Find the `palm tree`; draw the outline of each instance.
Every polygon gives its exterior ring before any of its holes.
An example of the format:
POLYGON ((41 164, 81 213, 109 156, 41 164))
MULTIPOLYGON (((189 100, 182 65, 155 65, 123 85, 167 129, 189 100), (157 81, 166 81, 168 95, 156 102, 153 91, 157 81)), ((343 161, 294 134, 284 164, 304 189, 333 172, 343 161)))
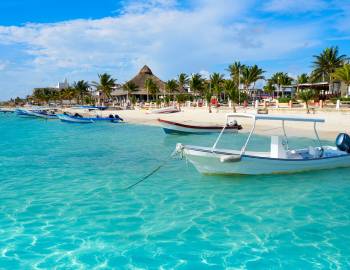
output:
POLYGON ((263 73, 266 71, 264 71, 256 65, 252 65, 254 66, 244 66, 244 67, 242 71, 242 82, 246 91, 248 92, 250 85, 253 84, 253 89, 255 86, 256 81, 257 81, 264 78, 263 73))
POLYGON ((187 99, 187 95, 183 93, 181 93, 176 96, 176 100, 179 106, 179 111, 181 108, 181 104, 185 102, 187 99))
POLYGON ((349 94, 350 92, 350 64, 345 64, 341 67, 336 69, 334 73, 333 72, 333 77, 338 80, 342 81, 347 85, 347 89, 348 93, 346 94, 349 94))
POLYGON ((291 85, 293 81, 293 77, 292 79, 287 73, 283 72, 277 72, 273 74, 269 81, 271 81, 269 82, 278 86, 278 90, 281 91, 281 87, 282 87, 282 97, 284 97, 284 89, 282 86, 287 85, 291 85))
POLYGON ((236 88, 236 85, 234 81, 232 80, 225 80, 223 87, 224 87, 224 91, 228 94, 228 96, 232 103, 233 112, 236 112, 235 102, 237 101, 238 97, 238 88, 236 88))
POLYGON ((111 99, 111 94, 112 90, 116 83, 116 79, 112 78, 112 76, 106 73, 102 73, 104 74, 98 74, 99 80, 99 82, 92 82, 92 85, 95 86, 98 91, 101 91, 104 96, 109 99, 110 97, 111 99))
POLYGON ((69 100, 70 104, 72 100, 76 96, 76 92, 74 88, 68 87, 69 88, 62 89, 60 92, 60 96, 62 100, 69 100))
POLYGON ((150 90, 153 86, 154 83, 152 79, 151 78, 147 78, 145 81, 144 86, 146 88, 147 94, 147 103, 149 100, 149 96, 150 90))
POLYGON ((165 87, 166 91, 170 94, 169 95, 173 94, 175 98, 175 92, 178 88, 178 85, 176 80, 172 79, 173 80, 169 80, 165 83, 165 87))
POLYGON ((178 88, 179 86, 179 92, 182 93, 184 92, 184 86, 188 84, 189 83, 189 79, 187 74, 183 73, 180 73, 177 78, 178 88))
POLYGON ((213 94, 213 92, 211 88, 207 85, 205 88, 204 93, 204 97, 208 105, 209 114, 210 113, 212 113, 211 106, 211 101, 213 94))
POLYGON ((323 81, 326 81, 327 79, 331 80, 331 75, 335 70, 337 68, 341 67, 348 58, 344 55, 339 55, 339 51, 338 47, 331 47, 323 50, 323 52, 319 55, 315 55, 313 56, 315 59, 313 63, 314 67, 315 68, 313 72, 316 77, 322 78, 323 81))
POLYGON ((202 94, 202 93, 204 89, 204 83, 203 79, 201 75, 197 73, 196 73, 192 75, 190 81, 190 87, 193 92, 198 94, 202 94))
POLYGON ((346 55, 339 55, 339 52, 338 47, 331 47, 323 50, 320 55, 313 55, 314 59, 313 63, 314 69, 312 73, 314 77, 314 79, 319 80, 325 81, 329 83, 329 92, 331 89, 332 75, 335 71, 338 68, 342 66, 345 62, 345 61, 349 59, 346 55))
POLYGON ((297 92, 299 92, 299 84, 303 84, 309 82, 310 78, 308 75, 309 74, 303 73, 300 75, 298 75, 296 80, 297 84, 297 92))
POLYGON ((87 82, 83 80, 79 80, 78 82, 74 82, 73 85, 73 89, 74 87, 78 100, 78 104, 79 102, 79 98, 81 102, 84 103, 84 96, 89 95, 89 86, 88 82, 87 82))
MULTIPOLYGON (((158 97, 159 89, 158 85, 150 78, 148 78, 145 82, 145 83, 147 90, 147 95, 149 95, 149 94, 153 96, 154 96, 154 99, 155 97, 156 101, 158 101, 158 97)), ((148 100, 148 97, 147 98, 148 100)))
POLYGON ((126 82, 123 86, 123 90, 127 91, 127 99, 130 100, 130 95, 131 97, 132 93, 138 91, 138 87, 134 82, 130 81, 126 82))
POLYGON ((309 76, 305 73, 300 74, 302 75, 297 76, 297 83, 300 84, 307 83, 309 80, 309 76))
POLYGON ((240 92, 241 78, 242 70, 246 68, 246 66, 245 65, 240 63, 240 61, 236 61, 232 64, 228 66, 227 71, 229 71, 230 75, 236 86, 239 92, 238 93, 239 98, 238 103, 240 103, 240 92))
POLYGON ((237 88, 239 88, 239 85, 240 75, 242 71, 246 66, 245 65, 240 63, 239 61, 235 61, 234 63, 228 66, 227 71, 229 71, 231 78, 234 82, 235 83, 237 88))
POLYGON ((273 94, 276 89, 272 82, 268 80, 267 84, 263 87, 265 88, 263 88, 265 93, 269 94, 273 99, 273 94))
POLYGON ((305 89, 307 90, 300 91, 298 94, 298 98, 302 100, 304 103, 305 101, 306 110, 308 114, 310 113, 308 105, 308 103, 315 95, 315 93, 310 89, 305 89))
POLYGON ((216 73, 216 72, 210 75, 210 82, 211 86, 214 91, 213 91, 217 96, 218 99, 220 99, 220 97, 222 89, 222 85, 224 81, 224 75, 219 73, 216 73))

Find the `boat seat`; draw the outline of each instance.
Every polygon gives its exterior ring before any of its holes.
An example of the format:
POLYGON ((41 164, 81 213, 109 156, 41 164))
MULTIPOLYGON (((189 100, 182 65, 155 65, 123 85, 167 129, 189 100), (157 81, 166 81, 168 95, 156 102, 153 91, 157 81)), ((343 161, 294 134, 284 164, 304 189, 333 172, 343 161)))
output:
POLYGON ((323 150, 319 147, 315 147, 309 146, 308 151, 309 155, 313 158, 318 158, 322 156, 323 154, 323 150))
POLYGON ((289 151, 287 153, 287 158, 290 159, 303 159, 303 158, 297 151, 293 150, 289 151))

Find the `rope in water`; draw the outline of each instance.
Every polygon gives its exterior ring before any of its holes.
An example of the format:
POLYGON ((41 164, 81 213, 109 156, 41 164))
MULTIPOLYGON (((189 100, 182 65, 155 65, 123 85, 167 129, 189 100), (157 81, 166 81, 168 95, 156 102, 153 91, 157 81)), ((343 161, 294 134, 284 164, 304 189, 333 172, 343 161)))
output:
POLYGON ((171 159, 177 152, 175 149, 170 156, 154 169, 149 173, 136 182, 125 188, 124 190, 129 190, 146 180, 156 173, 158 171, 171 160, 171 159))

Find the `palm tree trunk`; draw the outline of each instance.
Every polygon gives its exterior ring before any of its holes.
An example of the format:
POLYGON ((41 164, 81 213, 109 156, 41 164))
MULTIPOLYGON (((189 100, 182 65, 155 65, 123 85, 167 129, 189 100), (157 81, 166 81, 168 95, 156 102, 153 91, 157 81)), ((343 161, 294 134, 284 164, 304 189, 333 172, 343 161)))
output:
POLYGON ((307 114, 309 114, 310 113, 308 105, 308 101, 305 102, 307 114))
POLYGON ((233 100, 231 100, 232 104, 232 108, 234 113, 236 113, 236 108, 233 100))

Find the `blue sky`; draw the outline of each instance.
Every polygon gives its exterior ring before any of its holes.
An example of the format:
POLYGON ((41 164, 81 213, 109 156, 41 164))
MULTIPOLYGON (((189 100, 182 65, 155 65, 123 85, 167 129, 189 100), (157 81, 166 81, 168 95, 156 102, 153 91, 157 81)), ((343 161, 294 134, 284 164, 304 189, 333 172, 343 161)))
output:
POLYGON ((111 73, 120 83, 130 79, 144 64, 148 64, 157 75, 164 80, 171 79, 181 72, 206 74, 214 71, 223 73, 231 62, 238 60, 246 64, 257 64, 265 70, 267 77, 277 71, 288 72, 291 76, 310 71, 312 67, 312 56, 319 53, 327 46, 338 46, 341 53, 350 55, 350 1, 300 0, 268 0, 264 1, 252 0, 241 1, 229 0, 192 0, 186 1, 166 0, 132 1, 103 0, 95 1, 71 0, 0 0, 0 100, 30 94, 33 87, 52 86, 66 78, 71 82, 81 79, 96 80, 98 73, 106 72, 111 73))

